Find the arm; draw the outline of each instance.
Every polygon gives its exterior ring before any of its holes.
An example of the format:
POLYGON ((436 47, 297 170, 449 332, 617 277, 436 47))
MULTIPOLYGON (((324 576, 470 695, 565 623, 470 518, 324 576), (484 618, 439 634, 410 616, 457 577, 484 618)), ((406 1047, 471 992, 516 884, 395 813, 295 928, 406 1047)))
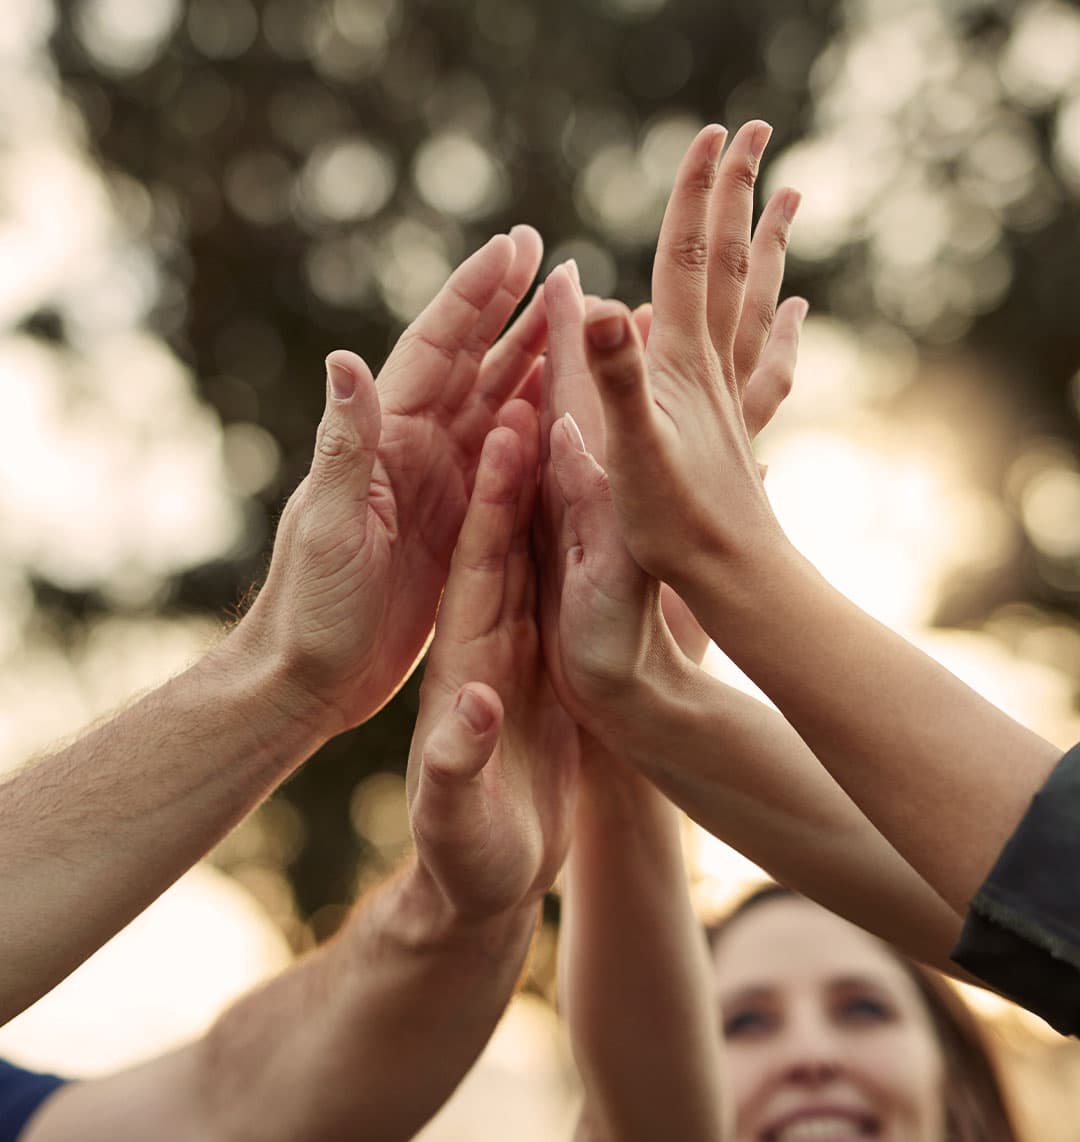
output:
POLYGON ((428 637, 484 435, 494 422, 494 409, 527 381, 545 337, 542 305, 529 307, 508 337, 486 353, 531 280, 540 256, 538 236, 524 227, 491 242, 461 266, 397 345, 376 383, 360 358, 338 351, 328 361, 327 401, 311 470, 285 508, 266 584, 243 621, 202 661, 95 732, 11 778, 0 789, 0 1023, 43 994, 160 893, 329 737, 366 719, 388 700, 407 676, 428 637), (424 455, 427 467, 417 470, 415 456, 424 455))
POLYGON ((766 500, 741 415, 736 331, 744 294, 745 252, 752 205, 751 188, 768 129, 755 122, 741 129, 718 168, 719 127, 703 130, 683 161, 663 225, 654 271, 654 322, 647 349, 643 349, 624 308, 609 302, 592 314, 586 327, 590 367, 603 401, 608 437, 607 462, 622 531, 639 565, 673 585, 735 662, 761 686, 853 799, 889 840, 955 910, 963 912, 1032 798, 1060 756, 1060 751, 1003 714, 919 651, 866 615, 828 585, 786 540, 766 500), (688 260, 686 251, 707 251, 707 256, 688 260))
POLYGON ((421 866, 414 864, 360 907, 336 939, 226 1013, 202 1041, 119 1075, 66 1086, 47 1100, 25 1130, 22 1142, 134 1142, 141 1139, 274 1142, 393 1142, 411 1137, 447 1098, 483 1048, 514 989, 535 927, 536 909, 483 921, 455 915, 421 866))
POLYGON ((591 740, 585 750, 573 842, 564 878, 560 965, 560 1000, 586 1096, 582 1137, 630 1142, 674 1136, 698 1140, 723 1139, 721 1044, 702 928, 692 908, 684 866, 678 812, 648 781, 591 740))
POLYGON ((275 1142, 390 1142, 411 1137, 445 1100, 480 1053, 512 993, 539 915, 539 903, 565 857, 576 776, 578 735, 561 710, 544 701, 534 627, 527 606, 531 596, 527 535, 536 467, 536 413, 513 401, 486 444, 443 601, 425 679, 409 763, 410 816, 418 854, 407 870, 356 911, 335 940, 228 1012, 205 1039, 178 1053, 111 1079, 72 1086, 49 1098, 26 1132, 26 1142, 123 1141, 147 1138, 275 1142))
MULTIPOLYGON (((551 430, 551 466, 545 489, 549 533, 560 535, 546 582, 557 586, 545 596, 545 635, 551 672, 564 703, 585 728, 651 778, 701 825, 735 846, 780 879, 924 960, 944 965, 959 927, 959 918, 910 867, 852 803, 789 724, 760 703, 709 678, 678 652, 661 614, 659 584, 636 565, 621 538, 606 474, 585 448, 581 434, 564 418, 551 430)), ((602 431, 591 392, 571 380, 586 372, 581 334, 585 308, 562 272, 552 275, 545 288, 551 323, 550 351, 561 399, 593 434, 602 431)), ((743 386, 748 398, 754 393, 766 421, 790 387, 795 358, 799 313, 789 301, 778 312, 770 340, 743 386)))

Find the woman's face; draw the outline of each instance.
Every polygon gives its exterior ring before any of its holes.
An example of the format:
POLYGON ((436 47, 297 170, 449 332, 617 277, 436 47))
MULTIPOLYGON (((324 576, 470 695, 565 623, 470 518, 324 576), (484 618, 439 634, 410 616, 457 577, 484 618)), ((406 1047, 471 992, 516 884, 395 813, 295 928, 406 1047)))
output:
POLYGON ((903 969, 875 939, 807 900, 782 898, 760 904, 734 922, 715 948, 714 963, 737 1142, 852 1142, 869 1138, 885 1142, 942 1142, 945 1136, 944 1060, 922 997, 903 969))

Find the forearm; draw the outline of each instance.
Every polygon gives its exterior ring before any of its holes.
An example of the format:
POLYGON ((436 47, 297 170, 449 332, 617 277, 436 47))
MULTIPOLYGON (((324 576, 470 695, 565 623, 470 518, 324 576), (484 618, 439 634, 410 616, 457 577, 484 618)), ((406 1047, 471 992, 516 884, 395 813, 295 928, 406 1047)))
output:
POLYGON ((566 871, 561 953, 562 1005, 586 1091, 586 1118, 591 1127, 580 1136, 630 1140, 675 1136, 705 1140, 721 1137, 720 1046, 702 930, 691 904, 684 866, 677 810, 646 780, 594 745, 583 767, 573 843, 566 871))
POLYGON ((349 1142, 405 1142, 440 1107, 478 1056, 512 994, 534 930, 535 910, 482 922, 458 920, 414 864, 359 907, 337 938, 229 1010, 202 1040, 171 1055, 110 1078, 70 1086, 49 1099, 27 1132, 26 1142, 139 1142, 151 1136, 164 1142, 349 1142))
POLYGON ((446 1100, 479 1055, 513 993, 537 922, 535 907, 483 921, 460 921, 415 862, 357 911, 334 942, 227 1014, 206 1040, 203 1075, 209 1116, 221 1141, 324 1142, 389 1142, 410 1138, 446 1100))
POLYGON ((237 631, 193 667, 70 746, 16 774, 0 788, 0 917, 0 1023, 47 991, 132 918, 209 849, 327 737, 317 714, 291 694, 283 671, 244 645, 242 631, 237 631))
POLYGON ((959 931, 960 919, 869 822, 786 721, 763 704, 687 666, 681 685, 658 688, 636 701, 636 722, 624 722, 632 761, 707 831, 727 842, 783 882, 924 961, 944 967, 959 931))
POLYGON ((1034 795, 1062 752, 1001 712, 928 657, 865 614, 833 588, 786 542, 763 545, 737 567, 716 563, 682 587, 700 621, 741 668, 762 687, 851 797, 905 858, 956 910, 963 912, 1034 795))

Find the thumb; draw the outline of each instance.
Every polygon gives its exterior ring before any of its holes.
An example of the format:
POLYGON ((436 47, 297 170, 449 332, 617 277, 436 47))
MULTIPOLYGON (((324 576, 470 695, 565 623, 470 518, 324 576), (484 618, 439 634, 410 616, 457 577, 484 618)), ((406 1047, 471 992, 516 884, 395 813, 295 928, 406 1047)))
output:
POLYGON ((552 465, 559 491, 566 506, 570 525, 579 543, 587 547, 607 528, 612 529, 616 526, 608 479, 604 470, 588 450, 579 428, 572 415, 567 411, 554 425, 551 433, 550 452, 552 465))
POLYGON ((601 398, 608 435, 613 444, 624 449, 633 449, 636 444, 644 446, 643 433, 647 433, 653 415, 653 403, 642 344, 637 327, 626 307, 619 302, 605 301, 591 310, 586 319, 585 332, 587 360, 592 377, 601 398))
POLYGON ((355 502, 365 502, 374 465, 381 427, 381 415, 377 392, 371 370, 359 356, 346 350, 336 350, 327 357, 326 407, 318 429, 311 473, 312 483, 347 488, 355 502))
POLYGON ((422 747, 416 793, 411 806, 412 825, 417 838, 429 846, 456 847, 479 839, 478 831, 487 829, 487 809, 482 790, 473 782, 490 760, 498 740, 503 720, 503 706, 498 694, 489 686, 474 681, 460 688, 453 705, 440 716, 422 747))

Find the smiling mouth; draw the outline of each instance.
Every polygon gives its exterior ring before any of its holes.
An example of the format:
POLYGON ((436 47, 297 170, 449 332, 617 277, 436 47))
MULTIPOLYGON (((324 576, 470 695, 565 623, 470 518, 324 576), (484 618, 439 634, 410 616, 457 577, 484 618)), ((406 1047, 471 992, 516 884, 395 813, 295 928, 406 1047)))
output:
POLYGON ((760 1142, 859 1142, 863 1139, 880 1137, 882 1124, 872 1116, 854 1116, 835 1114, 816 1114, 799 1117, 765 1131, 761 1136, 760 1142))

